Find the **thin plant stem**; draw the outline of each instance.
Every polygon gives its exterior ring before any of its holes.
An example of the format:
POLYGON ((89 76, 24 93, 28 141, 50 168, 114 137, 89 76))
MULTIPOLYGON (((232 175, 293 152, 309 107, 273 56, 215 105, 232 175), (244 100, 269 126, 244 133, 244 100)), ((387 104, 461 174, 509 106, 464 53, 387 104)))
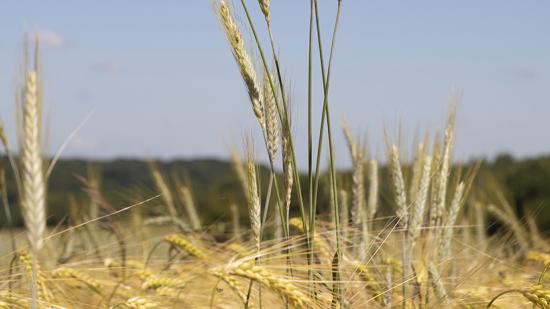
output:
POLYGON ((38 281, 37 276, 38 278, 37 270, 38 272, 37 255, 36 250, 32 250, 32 267, 31 298, 31 307, 32 309, 36 309, 37 308, 38 298, 38 281))
POLYGON ((313 207, 313 192, 312 165, 313 161, 312 128, 312 58, 313 30, 313 16, 314 12, 313 7, 313 0, 310 0, 310 15, 309 26, 308 49, 308 113, 308 174, 309 196, 310 218, 315 215, 312 213, 313 207))
MULTIPOLYGON (((316 205, 318 185, 318 180, 321 148, 324 125, 323 116, 326 116, 329 150, 329 156, 331 179, 332 190, 334 193, 333 198, 335 229, 337 262, 341 260, 341 253, 339 213, 337 190, 336 171, 334 161, 334 154, 332 132, 328 102, 328 97, 330 76, 338 26, 341 13, 341 0, 339 0, 337 9, 336 18, 332 35, 332 39, 328 65, 327 71, 325 75, 324 59, 322 45, 318 8, 318 1, 314 0, 315 18, 316 24, 317 38, 319 49, 320 64, 321 68, 324 93, 323 107, 321 124, 318 147, 316 173, 316 179, 314 196, 315 200, 312 211, 314 215, 316 213, 316 205)), ((314 238, 315 219, 315 215, 310 220, 311 229, 310 233, 314 238)), ((343 292, 339 287, 338 289, 339 293, 338 297, 341 302, 343 292)), ((336 270, 339 277, 339 266, 335 265, 336 270)))
MULTIPOLYGON (((296 179, 295 183, 298 194, 298 199, 300 211, 303 223, 307 224, 303 199, 301 192, 301 187, 298 169, 297 168, 296 158, 292 136, 293 135, 289 134, 289 144, 291 152, 291 156, 295 179, 296 179)), ((290 125, 287 107, 281 75, 276 55, 274 55, 277 70, 277 73, 281 90, 281 95, 283 110, 283 112, 281 112, 277 96, 273 96, 277 107, 277 111, 282 123, 288 128, 288 132, 290 132, 290 125)), ((241 3, 246 15, 248 23, 251 29, 265 70, 269 72, 269 68, 254 25, 246 5, 245 0, 241 0, 241 3)), ((272 92, 276 93, 274 83, 269 73, 267 76, 272 92)), ((307 235, 307 229, 306 231, 306 237, 307 235)), ((309 240, 309 237, 305 238, 309 240)))
MULTIPOLYGON (((330 125, 330 119, 328 103, 328 96, 330 77, 333 56, 337 29, 338 27, 341 10, 341 0, 338 1, 338 5, 337 14, 332 37, 331 49, 328 63, 327 74, 325 75, 323 52, 320 31, 320 26, 317 5, 317 0, 314 0, 314 3, 316 19, 317 37, 318 41, 321 67, 321 72, 323 81, 324 93, 323 106, 318 141, 316 165, 314 180, 313 206, 315 212, 316 208, 317 200, 320 169, 321 154, 322 152, 323 136, 325 121, 326 120, 328 129, 329 141, 329 148, 332 148, 332 135, 330 125)), ((330 158, 332 161, 332 153, 330 158)))

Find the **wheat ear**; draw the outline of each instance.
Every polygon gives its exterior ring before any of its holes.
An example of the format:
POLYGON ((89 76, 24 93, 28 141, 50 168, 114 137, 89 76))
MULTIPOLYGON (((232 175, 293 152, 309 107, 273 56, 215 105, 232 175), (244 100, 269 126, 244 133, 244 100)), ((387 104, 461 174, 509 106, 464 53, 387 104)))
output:
MULTIPOLYGON (((245 288, 242 285, 238 280, 232 276, 229 275, 225 272, 221 270, 213 270, 215 271, 211 271, 211 274, 216 277, 220 279, 230 286, 232 290, 236 293, 243 303, 244 304, 248 303, 247 302, 247 296, 245 288)), ((251 307, 251 303, 249 302, 247 307, 251 307)))
POLYGON ((239 154, 237 150, 232 149, 230 152, 230 159, 232 167, 237 176, 238 179, 245 196, 245 198, 249 203, 250 197, 248 193, 248 182, 247 175, 245 170, 244 165, 239 154))
POLYGON ((451 153, 454 141, 455 112, 454 108, 450 113, 447 126, 445 132, 445 138, 443 152, 441 160, 441 166, 439 170, 435 204, 435 225, 441 225, 442 223, 444 213, 446 206, 446 198, 448 178, 450 173, 451 157, 451 153))
POLYGON ((232 243, 231 243, 225 248, 236 253, 240 256, 238 257, 245 257, 253 254, 255 253, 251 251, 242 245, 236 242, 232 243))
POLYGON ((268 289, 274 291, 282 297, 287 299, 295 308, 305 308, 306 304, 308 304, 308 297, 291 282, 281 277, 277 276, 263 267, 262 266, 254 265, 254 263, 249 261, 249 262, 234 263, 237 265, 230 265, 223 270, 228 274, 243 277, 255 281, 259 283, 268 289))
POLYGON ((523 296, 526 298, 537 307, 542 309, 546 309, 550 308, 550 290, 546 290, 541 287, 543 286, 537 285, 536 285, 522 291, 523 296))
POLYGON ((206 258, 206 254, 199 248, 186 238, 182 235, 174 234, 166 237, 165 236, 165 241, 178 248, 179 248, 193 256, 201 260, 203 260, 206 258))
POLYGON ((190 219, 191 225, 194 230, 198 230, 201 229, 201 224, 200 220, 194 201, 190 188, 186 186, 180 186, 180 191, 181 197, 187 213, 190 219))
MULTIPOLYGON (((365 289, 376 295, 382 295, 382 289, 376 278, 372 275, 367 266, 363 263, 355 260, 350 262, 350 265, 354 268, 354 272, 356 272, 365 284, 365 289)), ((383 301, 382 297, 377 297, 378 301, 383 301)))
POLYGON ((397 208, 396 213, 399 220, 399 225, 405 228, 408 226, 408 217, 407 200, 402 170, 399 155, 399 151, 397 146, 393 145, 391 151, 390 157, 391 169, 391 173, 395 194, 395 201, 397 208))
POLYGON ((535 217, 531 211, 526 210, 525 216, 529 232, 530 239, 535 248, 536 248, 547 251, 550 249, 550 245, 548 245, 546 241, 541 234, 538 227, 535 217))
POLYGON ((526 259, 530 261, 534 261, 540 263, 544 265, 550 264, 550 254, 545 253, 537 251, 528 251, 526 255, 526 259))
POLYGON ((153 290, 157 290, 161 288, 171 288, 180 289, 185 287, 188 282, 179 278, 175 278, 159 276, 155 276, 151 275, 146 277, 141 287, 146 290, 149 289, 153 290))
POLYGON ((412 166, 412 175, 410 180, 409 191, 409 200, 414 201, 419 190, 422 173, 424 165, 425 153, 425 147, 424 143, 420 143, 417 147, 414 162, 412 166))
POLYGON ((261 204, 259 195, 258 191, 256 169, 252 150, 249 150, 249 153, 247 163, 248 185, 248 194, 250 198, 248 207, 249 211, 249 217, 256 246, 259 251, 260 248, 260 241, 261 219, 260 210, 261 204))
POLYGON ((429 187, 430 183, 431 169, 432 165, 431 158, 432 157, 428 156, 423 160, 424 165, 422 169, 417 193, 415 193, 415 198, 412 212, 411 217, 411 223, 410 232, 413 244, 419 236, 424 218, 428 194, 429 187))
POLYGON ((258 0, 262 12, 264 16, 267 23, 268 25, 270 22, 270 0, 258 0))
POLYGON ((224 30, 232 51, 234 57, 239 67, 242 78, 247 88, 253 111, 260 125, 263 126, 264 112, 262 108, 261 97, 261 90, 253 63, 244 45, 244 41, 241 33, 235 21, 229 4, 224 0, 220 0, 216 8, 216 12, 220 22, 224 30))
POLYGON ((43 244, 43 236, 46 228, 45 183, 43 172, 42 160, 40 150, 40 109, 38 100, 36 72, 32 71, 27 74, 25 86, 25 96, 23 108, 23 134, 21 154, 22 182, 23 190, 23 194, 21 202, 23 207, 28 237, 33 252, 36 252, 42 248, 43 244))
POLYGON ((513 233, 517 239, 519 244, 524 251, 530 248, 529 239, 527 233, 515 215, 507 211, 503 211, 502 209, 495 206, 496 205, 490 204, 487 209, 489 213, 490 213, 507 226, 513 233))
POLYGON ((440 245, 438 250, 441 259, 445 259, 449 255, 450 247, 450 242, 451 242, 454 230, 454 226, 460 209, 462 204, 462 202, 465 186, 463 182, 460 182, 456 189, 456 190, 444 222, 443 227, 442 236, 440 240, 440 245))
POLYGON ((13 296, 9 296, 5 297, 3 295, 0 299, 0 309, 25 309, 29 308, 29 304, 27 300, 23 298, 17 297, 14 294, 13 296))
MULTIPOLYGON (((314 247, 318 254, 319 259, 323 262, 331 262, 332 256, 329 251, 328 244, 324 240, 322 236, 315 232, 314 239, 314 247)), ((306 230, 304 227, 303 222, 299 217, 294 217, 289 220, 289 227, 290 225, 306 235, 306 230)))
POLYGON ((369 178, 369 190, 368 194, 367 213, 368 220, 372 222, 374 219, 377 211, 378 203, 378 165, 376 160, 372 159, 369 162, 369 168, 368 172, 369 178))
POLYGON ((343 128, 344 135, 346 139, 352 162, 352 213, 355 225, 358 225, 366 223, 364 218, 365 210, 365 204, 364 175, 363 171, 364 167, 364 152, 359 149, 348 127, 344 123, 343 128))
POLYGON ((289 137, 285 135, 283 138, 283 152, 282 150, 283 168, 284 186, 285 194, 284 192, 286 210, 287 212, 287 218, 289 212, 291 201, 293 184, 294 182, 294 174, 292 162, 292 155, 290 146, 289 137))
POLYGON ((437 211, 438 195, 438 190, 440 179, 439 174, 441 162, 441 149, 440 140, 437 134, 434 140, 433 150, 432 169, 434 173, 430 190, 430 197, 429 220, 429 227, 436 227, 438 224, 438 215, 437 211))
POLYGON ((450 304, 447 293, 442 280, 436 266, 431 262, 429 262, 428 267, 428 271, 431 283, 436 295, 439 299, 444 305, 449 306, 450 304))
POLYGON ((102 293, 102 285, 96 280, 91 276, 81 271, 75 269, 62 267, 55 270, 51 272, 52 278, 65 279, 74 279, 84 284, 97 293, 100 294, 102 293))
POLYGON ((235 203, 231 203, 229 207, 230 209, 232 228, 232 230, 233 236, 237 242, 241 241, 240 220, 240 215, 238 207, 235 203))
POLYGON ((149 166, 150 171, 154 184, 158 190, 161 194, 161 198, 167 208, 169 215, 173 218, 177 218, 178 215, 176 210, 173 196, 167 184, 158 167, 154 163, 150 163, 149 166))
POLYGON ((357 155, 354 161, 354 164, 352 176, 352 184, 353 208, 358 210, 358 215, 360 219, 360 224, 362 232, 362 235, 359 246, 360 254, 360 259, 363 260, 366 258, 367 251, 367 247, 369 242, 367 210, 366 205, 364 183, 364 156, 362 151, 358 151, 357 155))
POLYGON ((23 251, 18 252, 18 256, 19 260, 23 266, 27 275, 31 279, 36 277, 36 284, 38 288, 38 295, 41 300, 47 301, 51 298, 51 294, 46 284, 46 278, 38 263, 35 263, 35 258, 33 257, 27 252, 23 250, 23 251))
MULTIPOLYGON (((159 304, 150 300, 147 298, 139 296, 129 298, 123 305, 128 308, 135 309, 149 309, 158 308, 159 304)), ((112 308, 120 306, 116 305, 112 308)))
POLYGON ((263 87, 264 107, 266 118, 265 116, 266 125, 267 145, 269 157, 271 162, 275 162, 275 156, 278 149, 279 148, 281 131, 277 106, 275 99, 274 94, 270 85, 267 71, 264 75, 263 87))
POLYGON ((547 309, 550 308, 550 290, 546 290, 540 285, 536 285, 523 289, 515 289, 509 290, 502 292, 496 296, 490 301, 486 307, 487 308, 491 307, 496 300, 500 297, 505 294, 512 293, 520 293, 528 300, 533 304, 533 308, 547 309))

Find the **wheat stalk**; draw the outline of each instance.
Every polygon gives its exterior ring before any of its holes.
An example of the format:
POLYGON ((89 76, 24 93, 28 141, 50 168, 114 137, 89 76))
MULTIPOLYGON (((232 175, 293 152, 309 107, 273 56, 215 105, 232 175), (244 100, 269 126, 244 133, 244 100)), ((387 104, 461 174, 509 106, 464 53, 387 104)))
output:
POLYGON ((474 216, 475 214, 474 222, 476 229, 476 238, 477 242, 482 248, 486 246, 485 245, 487 241, 486 233, 485 220, 485 212, 482 208, 482 204, 478 202, 474 202, 474 216))
POLYGON ((348 193, 344 190, 340 190, 339 203, 340 201, 340 220, 342 224, 343 228, 342 233, 343 233, 345 238, 347 238, 347 229, 349 225, 349 216, 348 197, 348 193))
POLYGON ((274 215, 273 224, 274 226, 273 239, 277 240, 281 240, 283 237, 283 223, 280 212, 276 212, 274 215))

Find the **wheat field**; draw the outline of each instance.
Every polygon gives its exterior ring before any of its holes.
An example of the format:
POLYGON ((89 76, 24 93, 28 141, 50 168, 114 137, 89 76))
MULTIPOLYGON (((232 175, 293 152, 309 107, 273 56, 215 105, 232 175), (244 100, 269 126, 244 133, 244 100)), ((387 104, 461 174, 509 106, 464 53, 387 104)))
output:
POLYGON ((153 195, 143 194, 130 205, 113 205, 103 194, 102 178, 91 167, 87 175, 79 175, 80 184, 87 197, 86 203, 75 203, 67 215, 67 224, 47 225, 48 208, 46 204, 48 181, 59 157, 49 158, 43 154, 42 77, 38 60, 39 38, 36 42, 34 63, 26 65, 24 77, 17 92, 18 118, 17 152, 2 128, 0 137, 9 165, 0 167, 0 182, 3 210, 9 224, 0 234, 0 308, 403 308, 550 308, 547 268, 550 264, 550 244, 539 231, 534 216, 520 217, 510 202, 493 185, 475 181, 480 163, 462 166, 453 160, 456 115, 461 93, 450 94, 447 125, 439 133, 429 132, 411 149, 406 149, 398 137, 386 136, 386 160, 376 161, 360 135, 354 134, 348 125, 335 126, 331 118, 329 97, 332 60, 335 51, 342 1, 338 0, 329 43, 323 42, 317 0, 310 0, 308 106, 322 104, 322 117, 316 121, 309 112, 306 119, 292 118, 289 88, 278 57, 276 41, 271 29, 270 1, 214 0, 213 9, 238 69, 262 138, 257 145, 250 138, 230 152, 232 167, 245 203, 224 205, 232 220, 207 226, 193 197, 193 188, 178 181, 154 162, 149 163, 150 177, 155 186, 153 195), (350 171, 337 170, 334 158, 336 139, 344 139, 352 167, 350 171), (293 129, 294 122, 308 122, 307 145, 297 144, 293 129), (22 228, 11 225, 12 209, 10 203, 18 202, 25 224, 22 228), (322 102, 313 99, 311 78, 322 79, 322 102), (7 197, 6 174, 15 179, 17 196, 15 202, 7 197), (307 168, 304 173, 298 168, 297 148, 308 150, 307 168), (142 208, 153 201, 161 206, 155 217, 144 213, 142 208), (330 208, 325 212, 318 207, 321 194, 328 196, 330 208), (489 233, 488 216, 497 219, 502 228, 489 233), (250 10, 260 10, 263 20, 252 21, 250 10), (267 165, 255 159, 262 150, 267 154, 267 165), (388 197, 380 195, 383 189, 393 193, 388 197), (244 221, 238 217, 242 209, 247 216, 244 221), (317 60, 321 63, 319 70, 312 69, 317 60))

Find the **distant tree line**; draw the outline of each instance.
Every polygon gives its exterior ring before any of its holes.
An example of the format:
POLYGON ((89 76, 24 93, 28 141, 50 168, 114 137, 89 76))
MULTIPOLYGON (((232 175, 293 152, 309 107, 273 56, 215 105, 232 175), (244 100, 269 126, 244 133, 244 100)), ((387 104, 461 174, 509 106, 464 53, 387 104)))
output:
MULTIPOLYGON (((90 167, 99 175, 100 189, 102 196, 115 208, 119 209, 157 195, 146 160, 120 159, 109 161, 75 160, 60 160, 48 181, 48 221, 50 225, 57 224, 68 217, 71 202, 74 208, 86 208, 91 201, 85 189, 90 167)), ((479 171, 475 186, 487 191, 500 190, 509 202, 516 207, 520 216, 527 209, 536 213, 540 227, 544 230, 550 230, 550 156, 517 160, 509 155, 500 155, 495 160, 483 162, 479 171), (491 187, 485 183, 494 183, 491 187)), ((197 208, 205 225, 228 221, 230 213, 229 204, 234 203, 240 206, 242 220, 246 221, 246 207, 243 192, 229 161, 210 159, 197 159, 195 160, 176 160, 157 163, 169 183, 181 182, 191 187, 197 208)), ((15 225, 20 227, 23 223, 18 205, 15 183, 7 159, 3 158, 2 163, 6 173, 8 198, 15 225)), ((392 195, 391 186, 383 185, 380 192, 381 210, 391 214, 392 195)), ((329 202, 328 186, 322 181, 320 185, 319 212, 329 213, 329 202)), ((339 183, 343 189, 350 188, 349 171, 341 171, 339 183)), ((269 175, 266 167, 260 167, 262 189, 265 194, 269 175)), ((161 211, 162 207, 156 207, 149 205, 141 205, 142 213, 146 215, 161 211)), ((380 183, 389 184, 389 176, 385 168, 380 169, 380 183)), ((2 207, 0 211, 0 227, 7 227, 6 217, 2 207)), ((160 198, 147 204, 161 204, 160 198)), ((465 165, 464 171, 474 163, 465 165)))

